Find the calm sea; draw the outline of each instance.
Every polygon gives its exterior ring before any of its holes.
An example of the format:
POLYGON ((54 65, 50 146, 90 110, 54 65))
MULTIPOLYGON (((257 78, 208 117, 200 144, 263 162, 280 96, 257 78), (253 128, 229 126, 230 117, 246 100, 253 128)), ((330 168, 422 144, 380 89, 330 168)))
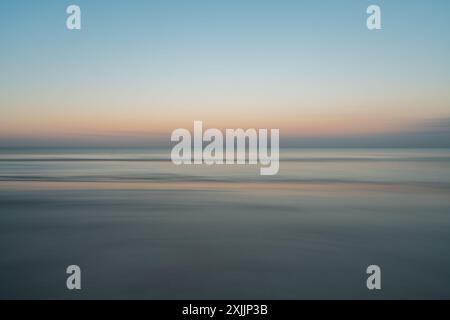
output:
POLYGON ((259 166, 175 166, 169 160, 170 152, 162 150, 130 149, 2 149, 0 153, 0 298, 59 298, 220 299, 413 298, 450 298, 450 149, 285 149, 281 151, 280 173, 275 176, 259 176, 259 166), (66 266, 77 264, 82 268, 82 291, 76 292, 66 290, 66 266), (366 289, 366 267, 374 263, 382 268, 382 291, 374 292, 366 289))

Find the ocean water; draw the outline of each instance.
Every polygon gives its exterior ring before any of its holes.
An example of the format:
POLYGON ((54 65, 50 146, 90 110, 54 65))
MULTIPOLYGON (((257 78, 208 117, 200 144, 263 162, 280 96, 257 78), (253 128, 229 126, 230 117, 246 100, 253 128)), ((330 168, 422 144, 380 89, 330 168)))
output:
POLYGON ((129 149, 2 149, 0 153, 0 298, 82 299, 350 299, 450 298, 450 149, 281 149, 280 173, 275 176, 259 176, 259 166, 175 166, 168 159, 170 152, 163 150, 129 149), (382 269, 382 291, 369 291, 366 287, 366 268, 374 263, 382 269), (82 271, 82 291, 69 291, 66 287, 66 266, 79 265, 82 271))

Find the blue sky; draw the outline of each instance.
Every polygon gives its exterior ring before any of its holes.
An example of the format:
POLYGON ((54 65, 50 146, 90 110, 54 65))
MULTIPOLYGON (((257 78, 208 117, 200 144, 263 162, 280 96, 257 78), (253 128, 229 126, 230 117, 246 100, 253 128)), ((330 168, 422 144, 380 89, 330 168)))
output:
POLYGON ((332 1, 266 0, 188 1, 56 1, 18 1, 0 2, 0 39, 2 44, 0 64, 0 133, 5 140, 56 136, 83 140, 85 136, 96 135, 146 134, 159 136, 199 119, 217 127, 264 127, 281 128, 291 137, 339 135, 344 136, 374 134, 409 129, 420 122, 450 117, 450 25, 448 1, 368 1, 354 0, 332 1), (82 12, 82 31, 68 31, 65 27, 66 7, 71 4, 80 5, 82 12), (382 10, 382 31, 368 31, 366 27, 366 9, 369 4, 378 4, 382 10))

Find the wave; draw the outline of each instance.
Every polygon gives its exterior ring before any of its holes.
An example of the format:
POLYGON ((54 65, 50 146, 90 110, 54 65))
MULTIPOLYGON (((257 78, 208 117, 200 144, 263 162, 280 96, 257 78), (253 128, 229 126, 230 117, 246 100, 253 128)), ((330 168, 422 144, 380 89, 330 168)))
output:
POLYGON ((444 182, 434 181, 430 182, 422 181, 405 181, 399 180, 381 181, 366 179, 343 179, 337 178, 333 179, 327 178, 308 178, 270 177, 258 176, 257 178, 245 177, 220 177, 199 176, 175 174, 154 174, 143 176, 128 176, 124 175, 120 176, 93 175, 85 176, 60 176, 38 175, 0 175, 0 181, 7 182, 76 182, 80 183, 99 182, 117 183, 124 182, 130 183, 135 182, 168 182, 191 183, 266 183, 278 184, 280 183, 287 184, 346 184, 350 185, 359 184, 379 186, 406 186, 432 188, 450 190, 450 182, 444 182))
MULTIPOLYGON (((279 162, 424 162, 429 161, 450 162, 450 156, 421 156, 413 157, 377 156, 375 157, 281 157, 279 162)), ((5 157, 0 158, 0 162, 171 162, 171 158, 135 158, 131 157, 117 158, 112 157, 110 158, 81 158, 73 157, 75 158, 60 157, 62 158, 54 157, 55 158, 47 157, 28 157, 14 158, 5 157)))

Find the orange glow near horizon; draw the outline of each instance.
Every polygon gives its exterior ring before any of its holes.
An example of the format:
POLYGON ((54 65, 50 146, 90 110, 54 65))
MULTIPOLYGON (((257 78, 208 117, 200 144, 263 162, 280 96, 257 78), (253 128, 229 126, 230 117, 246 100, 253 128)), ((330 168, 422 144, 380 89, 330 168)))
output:
POLYGON ((24 138, 29 137, 52 137, 56 135, 60 138, 91 136, 122 136, 127 137, 160 136, 169 135, 172 131, 178 128, 185 128, 191 131, 195 120, 202 120, 205 128, 217 128, 223 130, 227 128, 253 128, 257 129, 264 128, 272 129, 276 128, 281 130, 282 136, 337 136, 373 134, 406 131, 418 121, 411 119, 378 118, 371 116, 356 115, 336 116, 323 116, 317 115, 303 116, 293 116, 289 119, 275 116, 270 117, 262 116, 251 119, 248 116, 244 118, 229 116, 217 117, 211 116, 202 118, 184 115, 184 117, 168 118, 133 117, 117 119, 112 118, 108 119, 103 117, 84 119, 63 118, 23 119, 9 123, 3 121, 0 131, 0 135, 5 138, 10 137, 24 138))

